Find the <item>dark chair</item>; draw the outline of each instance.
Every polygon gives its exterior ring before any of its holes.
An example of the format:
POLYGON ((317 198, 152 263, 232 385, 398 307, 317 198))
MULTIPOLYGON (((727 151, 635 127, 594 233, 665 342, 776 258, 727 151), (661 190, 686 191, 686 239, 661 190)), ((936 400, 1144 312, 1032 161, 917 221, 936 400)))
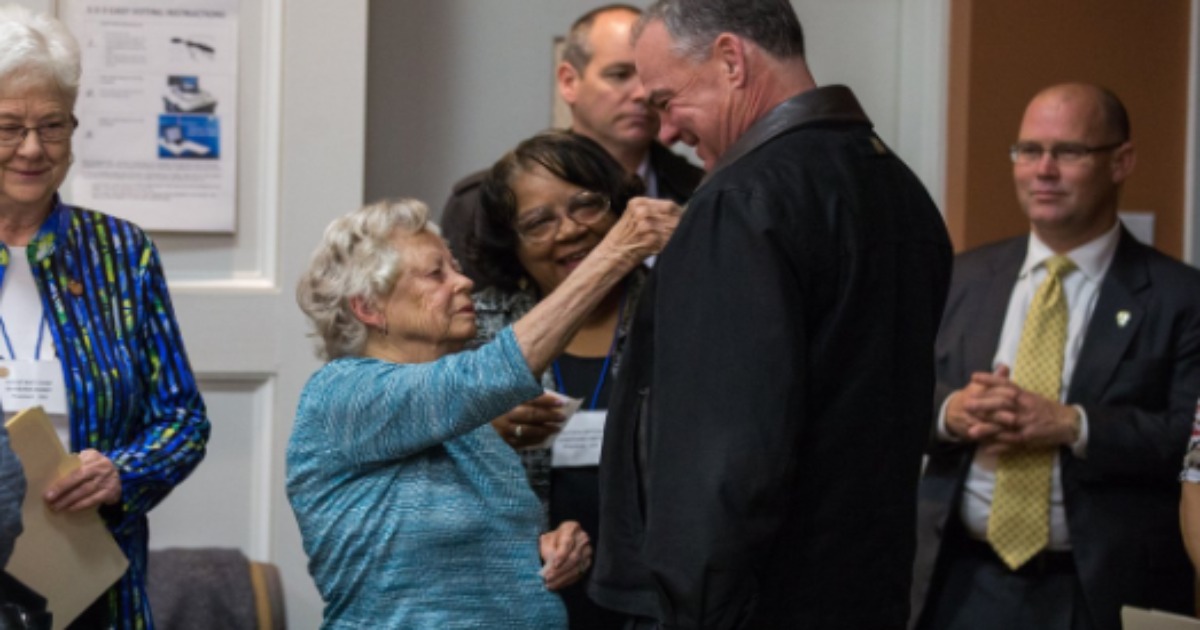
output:
POLYGON ((209 548, 189 549, 173 548, 149 552, 147 588, 156 627, 168 630, 206 630, 212 628, 275 630, 286 630, 286 621, 280 572, 273 564, 251 561, 238 549, 209 548))

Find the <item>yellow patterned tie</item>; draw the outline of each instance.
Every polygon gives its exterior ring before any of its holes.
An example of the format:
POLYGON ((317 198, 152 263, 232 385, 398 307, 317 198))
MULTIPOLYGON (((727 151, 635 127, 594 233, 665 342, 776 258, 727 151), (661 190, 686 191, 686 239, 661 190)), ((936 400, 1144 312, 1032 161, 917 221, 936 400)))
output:
MULTIPOLYGON (((987 538, 995 551, 1011 569, 1016 570, 1045 547, 1049 539, 1049 506, 1052 469, 1056 448, 1010 450, 1000 456, 987 532, 987 538)), ((1068 307, 1062 285, 1062 277, 1076 268, 1071 260, 1062 256, 1055 256, 1044 263, 1049 273, 1035 293, 1026 318, 1015 362, 1013 380, 1020 387, 1054 401, 1059 401, 1068 324, 1068 307)))

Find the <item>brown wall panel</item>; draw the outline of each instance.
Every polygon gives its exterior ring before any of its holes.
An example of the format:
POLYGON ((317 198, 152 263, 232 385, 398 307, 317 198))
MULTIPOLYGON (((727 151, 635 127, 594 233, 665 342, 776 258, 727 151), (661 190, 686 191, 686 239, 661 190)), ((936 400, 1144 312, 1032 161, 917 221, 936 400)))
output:
POLYGON ((1123 192, 1121 209, 1156 212, 1155 246, 1179 258, 1183 246, 1190 0, 954 0, 951 8, 950 73, 948 124, 947 217, 956 246, 961 250, 1027 231, 1027 223, 1015 201, 1007 150, 1015 138, 1025 105, 1040 88, 1067 80, 1099 83, 1115 91, 1129 108, 1139 163, 1123 192))

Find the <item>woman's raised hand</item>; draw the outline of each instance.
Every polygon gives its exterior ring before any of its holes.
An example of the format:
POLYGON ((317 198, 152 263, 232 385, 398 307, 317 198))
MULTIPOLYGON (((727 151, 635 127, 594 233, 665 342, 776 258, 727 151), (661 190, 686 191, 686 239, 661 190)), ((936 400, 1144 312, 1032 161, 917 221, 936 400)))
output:
POLYGON ((618 254, 633 258, 633 265, 640 264, 644 259, 661 251, 666 245, 678 224, 684 208, 671 201, 641 197, 637 197, 629 201, 620 219, 609 232, 601 245, 610 248, 618 254))

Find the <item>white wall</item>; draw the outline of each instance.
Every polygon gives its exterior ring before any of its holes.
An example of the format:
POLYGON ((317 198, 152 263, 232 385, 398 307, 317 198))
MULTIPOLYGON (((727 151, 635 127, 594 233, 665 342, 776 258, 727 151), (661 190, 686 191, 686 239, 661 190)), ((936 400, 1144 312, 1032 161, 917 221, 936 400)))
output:
MULTIPOLYGON (((426 201, 439 212, 456 179, 490 164, 520 140, 550 125, 552 96, 552 42, 579 15, 600 3, 593 0, 512 0, 501 2, 442 0, 438 2, 399 1, 371 2, 366 197, 413 196, 426 201)), ((936 199, 941 199, 946 23, 948 0, 793 0, 806 32, 810 64, 819 83, 846 83, 856 91, 883 138, 918 172, 936 199)))

